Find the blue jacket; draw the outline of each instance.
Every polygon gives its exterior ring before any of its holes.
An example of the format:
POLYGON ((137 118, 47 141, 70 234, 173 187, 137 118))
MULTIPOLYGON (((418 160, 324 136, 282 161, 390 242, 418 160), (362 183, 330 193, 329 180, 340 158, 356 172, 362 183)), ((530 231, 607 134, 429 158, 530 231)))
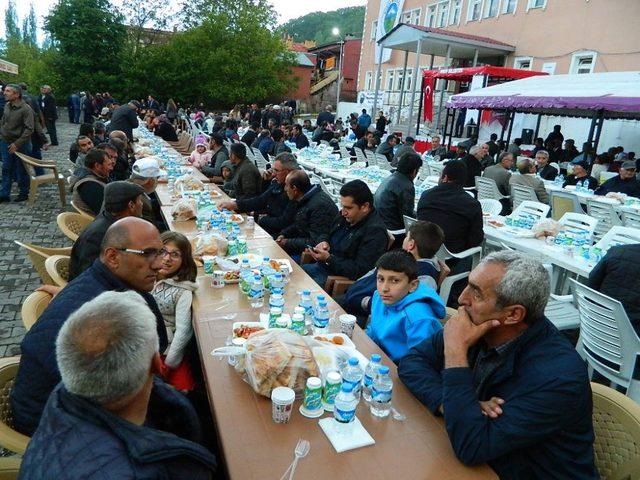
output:
MULTIPOLYGON (((598 479, 599 475, 594 465, 592 410, 592 396, 586 366, 570 343, 547 319, 543 318, 533 324, 521 334, 507 353, 500 367, 476 388, 472 368, 444 368, 444 346, 443 333, 439 332, 410 351, 403 359, 398 368, 399 377, 414 395, 434 413, 443 405, 445 424, 453 450, 462 462, 470 465, 488 463, 502 479, 598 479), (478 402, 489 400, 493 395, 505 400, 502 414, 495 420, 483 415, 478 402)), ((474 366, 481 347, 478 343, 468 353, 469 365, 474 366)))
POLYGON ((411 348, 421 343, 442 328, 439 320, 444 318, 446 314, 445 306, 435 290, 419 283, 417 290, 408 294, 396 303, 388 306, 383 303, 377 290, 373 296, 371 312, 371 320, 366 331, 367 335, 397 364, 411 348))
MULTIPOLYGON (((36 429, 50 393, 61 380, 55 356, 55 342, 59 331, 69 316, 84 304, 106 291, 123 291, 132 290, 129 286, 112 274, 98 258, 93 265, 72 281, 56 296, 38 320, 26 334, 21 344, 21 359, 14 385, 11 391, 10 400, 15 428, 26 435, 31 435, 36 429)), ((158 333, 160 342, 160 351, 164 351, 168 344, 164 320, 152 295, 146 292, 137 292, 142 295, 156 316, 158 333)))
MULTIPOLYGON (((181 478, 193 480, 209 479, 216 468, 216 458, 206 449, 194 442, 166 430, 133 424, 105 410, 88 400, 69 392, 60 384, 52 393, 43 413, 42 420, 23 457, 19 479, 53 479, 102 479, 168 479, 181 478)), ((182 421, 197 420, 197 415, 185 396, 158 381, 153 387, 151 399, 163 406, 164 415, 182 419, 182 421)))
POLYGON ((362 113, 358 118, 358 124, 364 127, 364 128, 368 128, 371 124, 372 120, 370 115, 365 113, 362 113))

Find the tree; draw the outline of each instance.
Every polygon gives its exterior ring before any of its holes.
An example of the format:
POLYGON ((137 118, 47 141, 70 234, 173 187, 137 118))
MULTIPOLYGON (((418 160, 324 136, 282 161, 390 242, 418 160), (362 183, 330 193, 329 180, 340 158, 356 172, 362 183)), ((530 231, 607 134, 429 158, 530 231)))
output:
POLYGON ((30 7, 29 15, 23 20, 23 30, 22 28, 23 41, 32 45, 37 45, 37 22, 33 2, 31 2, 30 7))
POLYGON ((17 12, 15 6, 14 0, 9 0, 7 7, 5 11, 5 24, 6 40, 7 44, 14 40, 20 39, 20 30, 18 26, 18 21, 17 12))
POLYGON ((60 87, 64 93, 84 89, 92 91, 121 91, 127 88, 122 82, 123 61, 121 56, 126 38, 126 32, 122 15, 106 0, 60 0, 52 9, 45 19, 45 29, 50 34, 54 50, 53 67, 60 78, 60 87))
POLYGON ((313 40, 319 45, 338 41, 340 39, 332 34, 332 28, 338 27, 342 35, 350 34, 358 38, 362 37, 363 31, 365 12, 365 6, 360 7, 354 7, 344 8, 329 12, 314 12, 301 17, 290 20, 279 28, 278 31, 289 35, 296 41, 301 42, 307 40, 313 40))
POLYGON ((129 26, 128 44, 127 47, 132 61, 138 61, 138 54, 142 48, 151 44, 155 39, 153 35, 145 34, 145 29, 165 30, 169 25, 169 19, 175 16, 175 14, 172 3, 165 0, 148 0, 144 2, 135 2, 125 3, 121 10, 123 16, 129 26))

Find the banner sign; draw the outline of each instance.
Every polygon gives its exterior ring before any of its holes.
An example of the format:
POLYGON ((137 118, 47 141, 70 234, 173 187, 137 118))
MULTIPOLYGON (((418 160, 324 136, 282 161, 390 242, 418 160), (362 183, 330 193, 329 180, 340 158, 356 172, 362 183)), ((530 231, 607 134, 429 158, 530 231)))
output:
MULTIPOLYGON (((364 108, 374 117, 374 112, 372 110, 374 103, 375 95, 375 91, 359 91, 357 99, 357 103, 361 109, 364 108)), ((384 92, 379 89, 378 94, 377 101, 375 102, 380 109, 382 109, 384 101, 384 92)))
POLYGON ((423 120, 433 121, 433 97, 435 85, 435 79, 432 77, 423 77, 423 120))
MULTIPOLYGON (((380 47, 377 42, 397 25, 401 17, 404 0, 382 0, 381 3, 377 22, 375 55, 374 64, 378 64, 380 55, 380 47)), ((391 56, 391 49, 384 48, 382 55, 382 63, 385 63, 389 61, 391 56)))
POLYGON ((17 75, 18 73, 18 65, 15 64, 4 60, 0 59, 0 71, 2 71, 13 74, 17 75))

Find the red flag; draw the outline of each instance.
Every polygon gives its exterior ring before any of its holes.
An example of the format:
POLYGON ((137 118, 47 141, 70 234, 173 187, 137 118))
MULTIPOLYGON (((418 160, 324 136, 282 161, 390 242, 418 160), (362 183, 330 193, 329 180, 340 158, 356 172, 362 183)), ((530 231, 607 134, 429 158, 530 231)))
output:
POLYGON ((423 77, 423 109, 424 113, 423 116, 424 120, 433 121, 433 104, 434 82, 434 77, 423 77))

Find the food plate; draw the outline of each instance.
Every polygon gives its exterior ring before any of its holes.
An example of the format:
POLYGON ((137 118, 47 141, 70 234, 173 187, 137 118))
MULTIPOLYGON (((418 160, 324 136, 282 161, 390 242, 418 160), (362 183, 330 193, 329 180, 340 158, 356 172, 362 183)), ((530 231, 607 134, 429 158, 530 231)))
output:
POLYGON ((312 338, 322 344, 327 344, 344 348, 356 349, 355 345, 348 336, 342 333, 327 333, 325 334, 317 335, 313 335, 312 338), (327 340, 321 340, 321 338, 325 339, 327 340))
MULTIPOLYGON (((226 261, 230 261, 240 266, 243 259, 248 259, 249 261, 250 268, 254 269, 260 266, 262 262, 262 257, 258 255, 254 254, 239 254, 241 255, 236 255, 223 259, 226 261)), ((225 268, 226 264, 224 266, 219 264, 222 270, 231 270, 231 268, 225 268)))
POLYGON ((501 228, 505 226, 506 225, 502 222, 495 220, 491 220, 490 218, 487 223, 491 226, 495 228, 501 228))
POLYGON ((360 367, 365 369, 369 361, 358 351, 352 348, 334 348, 330 346, 325 347, 317 346, 312 347, 312 351, 315 360, 324 378, 329 371, 340 371, 347 363, 350 357, 354 357, 358 358, 360 367))
POLYGON ((230 217, 231 221, 235 223, 240 224, 244 222, 244 218, 240 215, 238 214, 232 214, 230 217))
POLYGON ((226 271, 224 276, 224 280, 225 284, 235 284, 239 283, 239 279, 240 271, 238 270, 232 270, 230 271, 226 271))
POLYGON ((214 189, 210 190, 209 189, 209 193, 212 198, 217 198, 222 196, 222 194, 216 190, 212 190, 214 189))
POLYGON ((234 322, 232 328, 232 334, 234 339, 244 339, 246 340, 251 333, 255 333, 256 331, 260 331, 265 329, 264 325, 260 322, 234 322))

